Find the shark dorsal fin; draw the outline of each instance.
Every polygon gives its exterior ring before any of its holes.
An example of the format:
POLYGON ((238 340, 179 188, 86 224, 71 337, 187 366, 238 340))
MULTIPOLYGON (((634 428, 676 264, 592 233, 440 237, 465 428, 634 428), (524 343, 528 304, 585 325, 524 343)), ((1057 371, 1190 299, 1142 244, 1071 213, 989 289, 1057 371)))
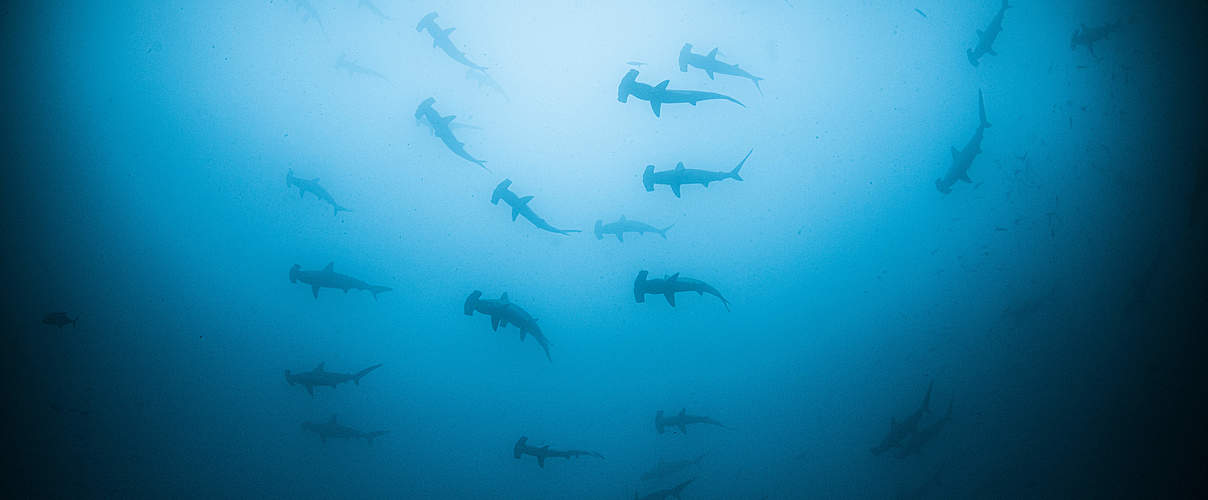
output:
POLYGON ((525 205, 535 197, 532 195, 528 195, 530 196, 521 197, 519 200, 521 204, 525 204, 525 205))
POLYGON ((661 91, 666 90, 669 84, 669 80, 664 80, 655 87, 656 90, 660 90, 661 91))
POLYGON ((708 53, 707 57, 712 60, 716 60, 716 57, 718 52, 718 48, 714 48, 713 50, 708 53))
POLYGON ((669 281, 676 281, 681 273, 678 272, 673 274, 666 280, 669 281))
POLYGON ((333 413, 331 417, 330 416, 329 424, 333 424, 333 425, 337 423, 337 418, 336 414, 333 413))
POLYGON ((323 270, 323 271, 328 272, 332 272, 333 270, 333 266, 334 262, 329 262, 329 263, 323 270))
POLYGON ((503 292, 500 298, 501 301, 506 303, 510 301, 509 300, 507 292, 503 292))
MULTIPOLYGON (((686 408, 683 408, 679 414, 679 416, 684 416, 686 413, 686 408)), ((678 276, 678 273, 677 274, 678 276)))
POLYGON ((457 28, 447 28, 449 29, 442 30, 442 33, 446 36, 447 36, 453 32, 457 28))
POLYGON ((676 171, 681 171, 685 169, 685 168, 682 162, 678 162, 675 168, 676 171))
POLYGON ((622 223, 623 222, 627 220, 625 215, 622 214, 619 219, 622 223))
POLYGON ((315 367, 314 371, 319 372, 324 372, 325 362, 321 362, 315 367))

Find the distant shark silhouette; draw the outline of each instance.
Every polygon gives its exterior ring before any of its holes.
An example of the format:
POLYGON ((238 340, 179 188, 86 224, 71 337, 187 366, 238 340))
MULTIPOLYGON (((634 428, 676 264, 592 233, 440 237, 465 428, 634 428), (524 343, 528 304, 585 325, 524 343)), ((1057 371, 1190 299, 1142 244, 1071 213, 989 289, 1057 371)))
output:
POLYGON ((70 323, 74 329, 79 318, 79 315, 75 319, 71 318, 64 312, 53 312, 51 313, 47 313, 42 320, 43 324, 56 326, 56 327, 61 328, 70 323))
POLYGON ((330 204, 333 208, 333 214, 337 216, 340 211, 352 211, 337 203, 327 190, 319 185, 319 177, 311 179, 304 179, 295 176, 293 170, 289 169, 287 173, 287 187, 297 187, 299 190, 300 197, 304 198, 307 192, 314 194, 317 198, 330 204))
POLYGON ((311 285, 313 295, 317 300, 319 288, 330 288, 341 289, 346 293, 351 289, 366 290, 371 292, 375 300, 378 293, 391 291, 390 287, 371 285, 361 280, 333 272, 333 263, 329 263, 326 267, 318 271, 302 271, 300 265, 295 264, 290 268, 289 278, 292 283, 300 282, 311 285))
POLYGON ((914 432, 902 445, 895 456, 898 458, 905 458, 911 455, 917 454, 921 451, 922 447, 928 443, 945 428, 946 424, 952 420, 952 402, 950 401, 946 414, 937 421, 914 432))
POLYGON ((656 412, 655 425, 656 430, 659 434, 663 434, 666 427, 673 427, 678 428, 681 434, 686 434, 687 426, 693 424, 707 424, 717 426, 729 430, 731 429, 711 417, 686 414, 686 408, 681 410, 677 415, 666 417, 661 409, 656 412))
POLYGON ((681 499, 680 495, 683 489, 694 481, 696 478, 692 478, 680 483, 673 487, 654 491, 644 496, 639 496, 635 490, 635 500, 664 500, 670 498, 681 499))
POLYGON ((970 63, 974 66, 978 66, 980 58, 986 54, 993 55, 998 55, 991 47, 1002 30, 1002 24, 1005 12, 1010 7, 1007 0, 1002 0, 1001 7, 984 31, 982 30, 977 30, 979 41, 975 47, 966 51, 967 57, 970 63))
POLYGON ((645 302, 645 294, 663 295, 671 306, 675 308, 675 293, 682 292, 695 292, 701 295, 706 293, 718 297, 728 312, 730 310, 728 300, 724 298, 716 288, 702 281, 690 278, 680 277, 679 272, 662 279, 648 279, 649 272, 643 269, 638 275, 635 281, 634 288, 635 301, 639 303, 645 302))
POLYGON ((1095 27, 1088 28, 1085 24, 1080 25, 1080 28, 1073 33, 1071 37, 1070 46, 1071 50, 1076 50, 1079 45, 1086 46, 1091 55, 1095 55, 1093 48, 1096 42, 1107 39, 1115 32, 1121 28, 1121 21, 1118 20, 1112 23, 1108 23, 1095 27))
POLYGON ((731 171, 709 171, 697 169, 686 169, 682 162, 678 162, 675 169, 656 172, 654 165, 647 165, 642 178, 643 185, 648 193, 653 191, 656 184, 668 185, 677 198, 681 197, 680 187, 685 184, 700 184, 707 188, 710 183, 728 179, 744 181, 739 172, 753 151, 753 148, 731 171))
POLYGON ((336 415, 334 413, 327 422, 314 423, 309 421, 303 422, 302 427, 305 430, 317 433, 325 444, 328 438, 338 439, 365 439, 371 446, 374 439, 388 433, 390 431, 381 431, 363 432, 350 427, 338 424, 336 415))
POLYGON ((289 370, 285 370, 285 379, 292 386, 301 384, 313 398, 315 386, 328 386, 334 389, 338 384, 350 381, 359 386, 359 379, 383 365, 377 364, 366 368, 355 374, 349 373, 329 372, 324 369, 325 363, 321 363, 311 371, 294 374, 289 370))
POLYGON ((475 310, 490 317, 492 330, 497 331, 500 326, 506 327, 510 323, 520 328, 522 343, 527 334, 532 335, 545 352, 547 359, 552 362, 549 350, 550 342, 544 335, 535 318, 522 308, 510 302, 507 293, 503 293, 499 299, 483 299, 481 291, 475 290, 467 298, 463 307, 464 314, 471 317, 475 310))
POLYGON ((628 220, 623 214, 618 221, 612 223, 604 224, 601 219, 596 221, 594 229, 594 233, 597 239, 602 239, 605 234, 615 234, 619 242, 623 242, 623 235, 625 232, 636 233, 643 235, 647 232, 659 234, 664 239, 666 239, 666 231, 675 226, 672 224, 660 229, 640 221, 632 220, 628 220))
POLYGON ((621 81, 618 88, 618 102, 627 103, 629 95, 641 100, 648 101, 656 117, 661 116, 661 106, 665 103, 688 103, 694 106, 700 101, 711 100, 727 100, 745 107, 741 102, 733 98, 722 94, 712 92, 685 90, 668 90, 669 80, 665 80, 655 86, 637 82, 638 70, 630 69, 621 81))
POLYGON ((369 68, 360 65, 355 61, 348 59, 345 54, 341 54, 338 59, 335 66, 337 69, 346 71, 351 76, 362 75, 377 78, 386 81, 390 79, 378 72, 369 68))
POLYGON ((688 468, 699 463, 708 454, 702 454, 693 459, 666 461, 660 460, 653 468, 643 473, 640 478, 643 481, 653 481, 658 480, 675 475, 688 468))
POLYGON ((944 176, 935 182, 937 189, 942 193, 947 194, 951 192, 951 188, 957 181, 972 182, 968 175, 968 171, 976 157, 982 152, 981 147, 985 129, 993 126, 987 121, 982 93, 979 89, 979 117, 980 123, 973 136, 962 150, 957 150, 955 147, 951 148, 952 164, 944 176))
POLYGON ((464 53, 457 48, 450 39, 449 36, 456 28, 442 29, 436 24, 435 20, 437 16, 437 12, 431 12, 419 21, 416 27, 417 32, 425 30, 433 37, 433 47, 440 48, 452 59, 470 68, 480 70, 488 69, 469 60, 464 53))
POLYGON ((930 382, 926 394, 919 408, 909 416, 900 422, 895 418, 892 417, 889 432, 880 444, 870 449, 871 453, 875 455, 879 455, 893 448, 900 447, 907 438, 916 432, 918 425, 924 414, 930 412, 929 405, 933 384, 933 382, 930 382))
POLYGON ((519 197, 508 188, 513 182, 506 178, 494 189, 490 202, 497 205, 501 199, 512 208, 511 218, 514 222, 518 216, 523 216, 539 229, 563 235, 580 232, 582 230, 572 229, 560 229, 553 226, 535 213, 528 205, 534 196, 519 197))
POLYGON ((523 455, 530 455, 536 457, 539 467, 543 469, 546 458, 576 458, 580 456, 590 456, 603 459, 602 455, 596 452, 581 450, 559 450, 551 449, 549 445, 541 447, 536 447, 527 445, 528 438, 523 436, 515 443, 513 451, 514 458, 521 459, 523 455))
POLYGON ((762 90, 759 83, 763 78, 755 76, 735 65, 726 64, 717 60, 718 48, 714 49, 704 56, 692 52, 693 44, 686 43, 681 49, 678 60, 680 71, 687 72, 689 66, 695 67, 704 70, 710 79, 714 79, 714 74, 732 75, 751 80, 762 96, 762 90))

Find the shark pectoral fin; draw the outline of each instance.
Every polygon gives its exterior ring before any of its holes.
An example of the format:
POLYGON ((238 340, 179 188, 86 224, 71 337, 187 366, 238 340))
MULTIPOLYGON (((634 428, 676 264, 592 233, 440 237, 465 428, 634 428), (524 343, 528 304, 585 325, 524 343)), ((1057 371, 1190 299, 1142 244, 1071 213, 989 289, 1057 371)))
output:
POLYGON ((493 331, 497 331, 500 323, 500 318, 497 316, 491 316, 491 323, 492 329, 493 331))
POLYGON ((321 288, 317 285, 312 285, 312 292, 313 296, 317 299, 319 290, 321 288))
POLYGON ((651 98, 650 103, 651 107, 656 117, 661 117, 661 101, 651 98))
POLYGON ((623 231, 620 231, 616 233, 619 242, 623 242, 623 231))
POLYGON ((709 185, 711 181, 704 181, 703 183, 704 187, 708 188, 709 185))
POLYGON ((544 468, 544 456, 538 455, 537 458, 538 464, 540 468, 544 468))
POLYGON ((959 151, 954 147, 950 147, 951 153, 951 155, 954 161, 956 160, 959 154, 959 151))
POLYGON ((681 196, 680 188, 680 184, 671 184, 670 186, 674 194, 677 198, 680 198, 681 196))
POLYGON ((708 77, 712 80, 714 79, 714 75, 713 71, 709 70, 706 70, 706 73, 708 77))
POLYGON ((512 210, 511 217, 514 222, 517 218, 519 214, 519 209, 517 208, 513 208, 512 210))
POLYGON ((527 330, 525 329, 521 329, 520 336, 522 343, 526 338, 527 330))
POLYGON ((672 307, 676 306, 674 293, 672 292, 668 292, 664 294, 664 295, 667 301, 672 307))

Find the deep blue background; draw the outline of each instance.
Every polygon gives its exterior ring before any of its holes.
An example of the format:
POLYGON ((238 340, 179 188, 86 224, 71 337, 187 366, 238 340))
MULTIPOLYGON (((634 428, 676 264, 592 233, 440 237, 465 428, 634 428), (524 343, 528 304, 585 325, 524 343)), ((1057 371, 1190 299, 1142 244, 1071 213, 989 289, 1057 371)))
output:
POLYGON ((975 69, 963 57, 998 7, 993 1, 591 2, 376 2, 392 20, 381 20, 352 0, 312 0, 322 25, 287 1, 268 2, 49 2, 0 8, 7 101, 4 108, 5 317, 4 382, 6 484, 45 496, 182 497, 626 498, 674 483, 642 483, 637 477, 656 463, 708 452, 684 498, 888 498, 944 469, 934 498, 1008 498, 1176 494, 1202 487, 1202 335, 1205 323, 1204 81, 1200 2, 1022 2, 1008 12, 993 55, 975 69), (936 410, 954 400, 954 421, 921 455, 902 460, 869 454, 893 418, 907 415, 933 379, 936 410), (476 288, 492 299, 504 292, 538 318, 552 344, 552 364, 512 327, 492 334, 487 317, 461 315, 462 300, 476 288), (631 60, 644 61, 639 81, 728 93, 744 104, 665 105, 659 119, 643 101, 616 102, 616 86, 631 60), (713 298, 681 295, 674 310, 660 298, 634 304, 631 281, 641 269, 704 279, 734 302, 730 314, 713 298), (645 193, 639 180, 645 164, 728 170, 752 147, 741 181, 645 193), (413 24, 432 9, 471 59, 488 66, 509 97, 478 87, 413 24), (417 103, 431 95, 439 112, 480 128, 455 131, 491 173, 455 157, 411 117, 417 103), (319 269, 330 261, 338 271, 395 288, 375 301, 365 292, 311 291, 286 279, 291 264, 319 269), (992 123, 968 183, 943 196, 932 185, 976 128, 979 88, 992 123), (675 57, 685 41, 764 77, 762 96, 745 80, 676 70, 675 57), (283 381, 282 370, 308 370, 321 361, 339 372, 384 363, 358 385, 319 390, 314 398, 283 381), (589 231, 568 237, 540 232, 487 199, 503 177, 553 225, 589 231), (332 415, 363 430, 390 429, 376 443, 321 441, 298 424, 332 415), (510 446, 522 434, 538 445, 598 450, 607 460, 515 461, 510 446), (688 435, 654 434, 653 414, 683 408, 717 418, 735 430, 692 427, 688 435), (594 239, 590 226, 623 215, 659 226, 676 223, 667 236, 594 239), (321 181, 351 213, 332 216, 330 207, 284 186, 288 169, 321 181), (1091 54, 1068 48, 1073 28, 1119 19, 1125 26, 1091 54), (389 79, 349 75, 334 67, 341 53, 389 79), (81 314, 78 328, 41 325, 43 312, 81 314))

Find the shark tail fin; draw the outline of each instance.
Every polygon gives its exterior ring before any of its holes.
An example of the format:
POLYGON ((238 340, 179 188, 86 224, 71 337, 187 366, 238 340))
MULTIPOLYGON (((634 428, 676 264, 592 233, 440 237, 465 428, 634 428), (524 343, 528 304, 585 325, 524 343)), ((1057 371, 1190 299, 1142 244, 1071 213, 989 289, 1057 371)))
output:
POLYGON ((925 397, 922 403, 921 408, 928 413, 931 413, 929 405, 934 381, 929 383, 927 393, 926 391, 925 397))
POLYGON ((734 179, 738 181, 743 181, 743 178, 739 175, 740 169, 744 166, 745 162, 753 152, 753 147, 738 165, 733 169, 729 172, 729 177, 734 179))
POLYGON ((376 369, 383 365, 379 363, 364 369, 357 373, 353 376, 353 380, 355 385, 359 385, 359 380, 366 375, 376 369))
POLYGON ((988 122, 986 116, 982 92, 979 88, 979 108, 980 128, 991 128, 992 124, 988 122))
POLYGON ((634 294, 636 302, 641 303, 645 301, 646 279, 649 273, 645 270, 642 270, 637 276, 634 285, 634 294))
POLYGON ((667 226, 663 228, 658 231, 660 235, 663 239, 666 239, 666 232, 675 226, 675 223, 671 223, 673 224, 667 226))
POLYGON ((379 293, 387 292, 392 290, 392 288, 383 286, 370 285, 369 290, 372 294, 375 300, 379 293))

